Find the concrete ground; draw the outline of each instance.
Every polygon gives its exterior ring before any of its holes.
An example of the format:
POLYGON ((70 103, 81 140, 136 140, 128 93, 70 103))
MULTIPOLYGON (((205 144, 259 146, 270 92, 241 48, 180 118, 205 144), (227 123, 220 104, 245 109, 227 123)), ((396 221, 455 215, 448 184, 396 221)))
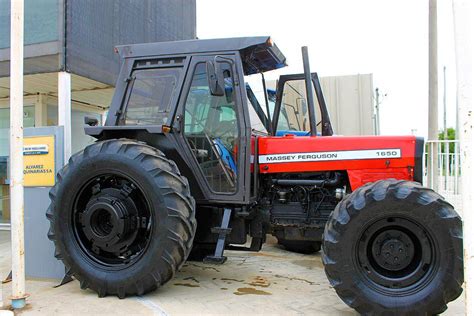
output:
MULTIPOLYGON (((297 314, 316 315, 357 315, 354 311, 345 305, 330 286, 324 273, 320 255, 302 255, 286 252, 271 240, 260 253, 227 251, 228 262, 221 266, 206 265, 202 263, 188 262, 171 282, 158 290, 142 297, 133 297, 121 300, 115 297, 110 297, 99 299, 95 293, 89 290, 80 290, 78 282, 74 281, 59 288, 52 288, 57 284, 58 280, 28 280, 26 287, 31 296, 27 299, 28 305, 18 315, 133 315, 153 315, 210 314, 229 315, 252 314, 291 315, 297 314)), ((10 237, 9 232, 0 231, 0 277, 4 278, 8 274, 10 267, 10 237)), ((463 297, 449 304, 446 315, 464 315, 463 297)), ((10 283, 2 285, 4 303, 9 303, 7 297, 10 292, 10 283)))

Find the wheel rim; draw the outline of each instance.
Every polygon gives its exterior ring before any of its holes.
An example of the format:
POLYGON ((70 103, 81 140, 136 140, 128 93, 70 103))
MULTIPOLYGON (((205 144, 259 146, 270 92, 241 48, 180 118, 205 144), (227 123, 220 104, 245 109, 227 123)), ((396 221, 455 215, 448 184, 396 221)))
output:
POLYGON ((373 287, 383 290, 398 291, 408 291, 412 289, 422 287, 427 284, 436 269, 436 250, 430 234, 418 224, 411 220, 400 217, 387 217, 376 221, 368 225, 364 231, 356 246, 358 265, 362 273, 373 287))
POLYGON ((108 267, 122 267, 131 265, 139 259, 145 252, 150 242, 152 227, 152 215, 151 208, 142 190, 136 183, 126 176, 118 173, 105 173, 97 176, 88 181, 81 187, 75 200, 72 219, 73 223, 75 240, 80 246, 84 254, 95 262, 108 267))

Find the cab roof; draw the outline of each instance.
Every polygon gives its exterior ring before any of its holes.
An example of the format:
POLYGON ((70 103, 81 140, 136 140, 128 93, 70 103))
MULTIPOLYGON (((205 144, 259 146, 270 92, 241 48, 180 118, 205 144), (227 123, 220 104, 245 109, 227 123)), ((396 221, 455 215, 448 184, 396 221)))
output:
POLYGON ((176 41, 148 43, 117 46, 116 48, 121 58, 138 58, 165 55, 183 55, 209 53, 221 53, 238 51, 241 56, 245 75, 248 75, 280 68, 286 66, 286 58, 273 42, 269 36, 262 36, 258 37, 246 37, 232 38, 210 39, 203 39, 176 41))

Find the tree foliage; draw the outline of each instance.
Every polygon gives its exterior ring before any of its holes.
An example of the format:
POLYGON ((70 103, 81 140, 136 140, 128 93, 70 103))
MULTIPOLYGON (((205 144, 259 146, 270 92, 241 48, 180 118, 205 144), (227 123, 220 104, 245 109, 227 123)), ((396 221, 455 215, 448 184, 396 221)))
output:
MULTIPOLYGON (((454 128, 450 127, 447 130, 447 140, 455 140, 456 138, 456 132, 454 128)), ((450 153, 454 153, 455 151, 455 143, 453 142, 451 143, 449 143, 449 151, 450 153)), ((444 140, 445 138, 444 131, 443 131, 438 134, 438 139, 440 140, 444 140)), ((444 146, 446 144, 441 144, 441 149, 443 153, 445 151, 444 146)))

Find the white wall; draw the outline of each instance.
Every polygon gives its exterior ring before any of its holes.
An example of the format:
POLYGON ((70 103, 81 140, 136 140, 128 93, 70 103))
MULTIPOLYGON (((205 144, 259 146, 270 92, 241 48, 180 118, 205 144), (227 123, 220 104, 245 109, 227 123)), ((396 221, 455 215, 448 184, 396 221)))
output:
MULTIPOLYGON (((86 106, 73 101, 72 106, 72 151, 74 153, 82 149, 89 144, 93 143, 95 139, 84 134, 84 116, 96 117, 101 123, 102 115, 106 113, 99 108, 91 106, 86 106)), ((52 126, 58 124, 58 116, 57 97, 53 96, 48 96, 43 99, 45 115, 35 115, 36 109, 34 105, 39 96, 27 96, 24 98, 25 108, 24 127, 45 126, 52 126), (43 116, 44 122, 34 121, 39 119, 43 116)), ((9 156, 9 100, 7 99, 0 99, 0 156, 9 156)))
MULTIPOLYGON (((375 135, 373 116, 374 99, 373 74, 358 74, 356 75, 326 77, 321 77, 320 80, 324 96, 335 134, 342 135, 375 135)), ((267 81, 267 88, 275 89, 276 83, 274 79, 267 81)))
MULTIPOLYGON (((84 127, 85 126, 84 121, 85 116, 96 118, 100 123, 102 120, 102 113, 98 113, 95 111, 84 109, 76 109, 73 103, 72 107, 73 107, 71 115, 71 124, 72 146, 72 154, 73 154, 83 149, 88 145, 94 143, 96 139, 92 137, 85 134, 84 127)), ((56 104, 48 104, 47 108, 48 110, 48 125, 57 125, 58 121, 58 109, 56 104)))
POLYGON ((373 78, 372 74, 360 74, 356 75, 326 77, 320 78, 321 84, 335 134, 342 135, 374 135, 373 106, 373 78))

